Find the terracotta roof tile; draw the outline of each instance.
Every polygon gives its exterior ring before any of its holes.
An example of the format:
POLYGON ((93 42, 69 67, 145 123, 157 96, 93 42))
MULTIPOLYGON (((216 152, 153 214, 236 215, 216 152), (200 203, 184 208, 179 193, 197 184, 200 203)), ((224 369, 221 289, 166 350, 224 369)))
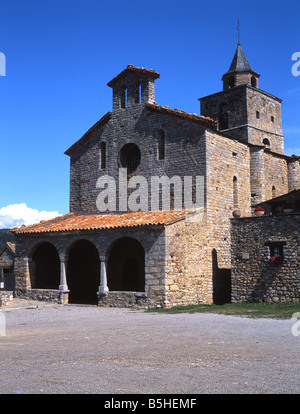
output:
POLYGON ((154 70, 150 69, 143 68, 139 68, 132 65, 128 65, 126 69, 125 69, 121 72, 109 82, 106 84, 110 87, 113 87, 121 81, 128 73, 132 72, 148 76, 153 78, 156 79, 160 77, 160 74, 154 70))
POLYGON ((143 211, 116 214, 112 213, 108 214, 82 214, 72 213, 50 220, 24 227, 16 228, 10 231, 16 234, 42 233, 62 232, 84 230, 96 230, 117 228, 132 227, 155 225, 165 225, 170 224, 176 221, 183 220, 188 214, 193 212, 193 210, 173 210, 169 211, 153 211, 141 212, 143 211))
POLYGON ((150 110, 154 110, 158 112, 164 113, 172 116, 179 117, 179 118, 193 122, 199 123, 211 128, 216 129, 217 125, 217 122, 213 119, 208 117, 200 116, 201 115, 187 113, 186 111, 175 109, 173 109, 169 108, 171 107, 158 105, 157 103, 146 103, 146 107, 150 110))

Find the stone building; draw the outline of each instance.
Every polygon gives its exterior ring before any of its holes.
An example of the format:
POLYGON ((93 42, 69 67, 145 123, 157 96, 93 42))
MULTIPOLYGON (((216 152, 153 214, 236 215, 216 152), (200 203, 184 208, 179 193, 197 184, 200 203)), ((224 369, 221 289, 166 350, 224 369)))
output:
POLYGON ((155 102, 155 82, 161 77, 156 71, 129 65, 108 83, 112 90, 112 111, 107 113, 65 152, 70 158, 70 213, 52 220, 13 230, 16 237, 16 255, 15 262, 16 288, 19 296, 43 298, 49 300, 91 303, 118 306, 168 306, 190 303, 223 303, 230 300, 231 239, 230 220, 235 209, 241 210, 243 216, 251 215, 251 205, 282 195, 300 187, 300 171, 299 158, 284 155, 281 116, 281 100, 258 88, 259 75, 252 69, 239 43, 230 68, 223 76, 223 91, 199 99, 201 107, 200 116, 160 105, 155 102), (153 192, 154 181, 157 186, 153 192))
POLYGON ((0 252, 0 290, 14 291, 14 264, 15 248, 15 244, 11 242, 6 242, 0 252))
POLYGON ((232 219, 232 239, 231 243, 232 259, 232 301, 246 301, 287 302, 300 300, 300 190, 295 190, 290 193, 267 201, 258 205, 264 209, 265 213, 261 216, 244 217, 232 219))

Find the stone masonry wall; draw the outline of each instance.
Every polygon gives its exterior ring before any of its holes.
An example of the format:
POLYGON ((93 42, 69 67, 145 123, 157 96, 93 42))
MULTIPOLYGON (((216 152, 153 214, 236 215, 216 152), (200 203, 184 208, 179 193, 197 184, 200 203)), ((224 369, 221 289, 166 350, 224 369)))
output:
MULTIPOLYGON (((204 134, 204 127, 190 122, 147 110, 143 104, 136 104, 127 108, 115 110, 112 114, 110 121, 91 137, 87 144, 71 157, 71 170, 70 211, 89 212, 99 213, 96 204, 97 197, 101 190, 96 188, 97 179, 101 176, 108 175, 114 178, 117 185, 117 211, 119 207, 118 201, 119 193, 118 189, 119 177, 119 156, 121 148, 128 143, 133 143, 139 146, 141 154, 141 161, 139 167, 130 177, 136 175, 142 175, 148 181, 149 198, 148 202, 149 210, 151 209, 151 176, 166 176, 171 179, 175 174, 182 178, 186 176, 204 176, 205 171, 204 134), (159 130, 163 130, 165 135, 165 159, 158 159, 158 148, 159 130), (100 145, 103 140, 106 144, 106 168, 101 170, 100 161, 100 145)), ((128 196, 135 190, 128 189, 128 196)))
POLYGON ((212 255, 214 248, 217 252, 219 268, 230 268, 230 250, 231 246, 230 235, 230 218, 232 218, 233 210, 237 207, 241 210, 242 215, 249 215, 251 202, 250 197, 250 152, 248 146, 236 140, 226 138, 213 132, 207 131, 206 137, 207 167, 207 174, 206 178, 207 186, 207 220, 208 244, 211 250, 208 254, 212 255), (234 197, 234 177, 236 177, 237 197, 237 206, 235 206, 234 197))
POLYGON ((247 125, 247 104, 245 90, 245 85, 220 92, 199 99, 201 106, 201 115, 210 117, 218 121, 220 106, 221 104, 226 103, 228 106, 228 129, 230 129, 230 134, 233 136, 248 142, 248 133, 246 125, 247 125))
POLYGON ((192 214, 185 220, 166 227, 166 272, 165 279, 166 301, 166 307, 190 304, 205 303, 212 303, 212 270, 211 257, 207 249, 206 218, 203 209, 195 214, 192 214))
POLYGON ((281 115, 281 101, 269 94, 257 89, 248 86, 246 90, 247 91, 248 113, 248 123, 250 127, 249 130, 248 142, 258 145, 263 145, 263 139, 267 138, 270 143, 270 149, 274 152, 283 154, 282 118, 281 115))
POLYGON ((286 158, 269 152, 266 150, 264 153, 264 171, 265 193, 265 198, 263 201, 271 199, 287 193, 289 192, 288 179, 288 166, 286 158), (274 191, 273 186, 275 189, 274 191))
POLYGON ((266 137, 270 143, 269 147, 272 151, 283 154, 283 143, 281 113, 281 105, 280 100, 265 92, 248 85, 242 85, 206 97, 200 98, 201 106, 201 115, 208 116, 218 120, 220 108, 220 105, 226 103, 228 106, 228 127, 224 132, 250 143, 257 145, 263 145, 263 141, 266 137))
POLYGON ((275 216, 250 217, 231 220, 232 256, 232 302, 241 301, 291 302, 300 300, 300 214, 283 214, 275 216), (281 265, 277 265, 271 264, 269 260, 270 254, 270 245, 276 243, 283 246, 283 256, 284 260, 281 265))

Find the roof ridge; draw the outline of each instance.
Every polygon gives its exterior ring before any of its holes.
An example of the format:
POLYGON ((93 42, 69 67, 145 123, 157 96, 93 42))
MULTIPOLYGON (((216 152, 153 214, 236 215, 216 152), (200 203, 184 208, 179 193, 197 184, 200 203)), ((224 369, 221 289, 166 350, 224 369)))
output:
POLYGON ((112 113, 109 111, 104 115, 78 140, 65 151, 65 154, 70 156, 81 146, 96 132, 104 125, 110 120, 111 116, 112 113))
POLYGON ((62 221, 66 218, 76 214, 73 212, 60 216, 58 216, 54 218, 47 220, 41 220, 40 222, 25 226, 24 224, 19 227, 16 227, 10 230, 11 233, 15 233, 19 231, 29 230, 33 228, 34 229, 38 228, 41 226, 58 222, 62 221))
POLYGON ((168 113, 172 115, 176 115, 192 121, 199 121, 203 123, 209 124, 212 128, 217 126, 217 122, 213 119, 209 117, 205 117, 194 113, 194 114, 189 113, 183 110, 173 109, 167 106, 163 106, 156 103, 152 103, 148 102, 145 104, 148 109, 154 109, 163 110, 168 113))
POLYGON ((138 73, 144 75, 149 75, 153 78, 156 79, 160 77, 159 73, 152 69, 140 68, 130 64, 131 65, 127 65, 127 67, 117 75, 110 81, 106 84, 108 85, 106 86, 113 87, 121 81, 127 74, 127 73, 132 72, 138 73))
POLYGON ((59 219, 53 219, 37 225, 24 227, 24 228, 15 229, 14 233, 20 234, 33 233, 46 233, 74 231, 80 230, 84 231, 128 227, 134 227, 162 225, 167 225, 185 219, 189 214, 194 212, 196 209, 183 209, 181 210, 167 210, 147 211, 127 212, 111 215, 95 213, 96 214, 71 213, 64 216, 60 216, 59 219), (58 225, 54 226, 56 222, 58 225))

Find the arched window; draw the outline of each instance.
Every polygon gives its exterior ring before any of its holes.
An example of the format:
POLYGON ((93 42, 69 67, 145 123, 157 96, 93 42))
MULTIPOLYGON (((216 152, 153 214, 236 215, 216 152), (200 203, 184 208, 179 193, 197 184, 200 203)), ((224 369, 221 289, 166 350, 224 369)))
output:
POLYGON ((123 168, 127 168, 127 173, 130 174, 134 172, 138 167, 140 163, 141 159, 141 153, 139 148, 136 144, 132 143, 129 143, 124 145, 120 151, 119 156, 119 165, 123 168))
POLYGON ((264 138, 263 140, 263 144, 268 147, 270 147, 270 142, 268 138, 264 138))
POLYGON ((251 86, 256 88, 257 86, 257 80, 254 75, 253 77, 252 75, 251 80, 251 86))
POLYGON ((230 77, 228 80, 228 86, 229 88, 233 88, 235 85, 235 81, 234 77, 230 77))
POLYGON ((102 170, 106 168, 106 144, 105 142, 101 142, 100 149, 100 167, 102 170))
POLYGON ((272 186, 272 198, 275 198, 276 196, 276 190, 275 186, 272 186))
POLYGON ((219 130, 229 129, 228 128, 228 104, 226 103, 221 103, 219 109, 219 119, 218 117, 219 123, 219 130))
POLYGON ((239 207, 238 190, 238 180, 236 176, 234 176, 233 179, 233 204, 235 208, 239 207))
POLYGON ((165 134, 164 130, 160 129, 158 132, 158 160, 163 160, 165 157, 165 134))

